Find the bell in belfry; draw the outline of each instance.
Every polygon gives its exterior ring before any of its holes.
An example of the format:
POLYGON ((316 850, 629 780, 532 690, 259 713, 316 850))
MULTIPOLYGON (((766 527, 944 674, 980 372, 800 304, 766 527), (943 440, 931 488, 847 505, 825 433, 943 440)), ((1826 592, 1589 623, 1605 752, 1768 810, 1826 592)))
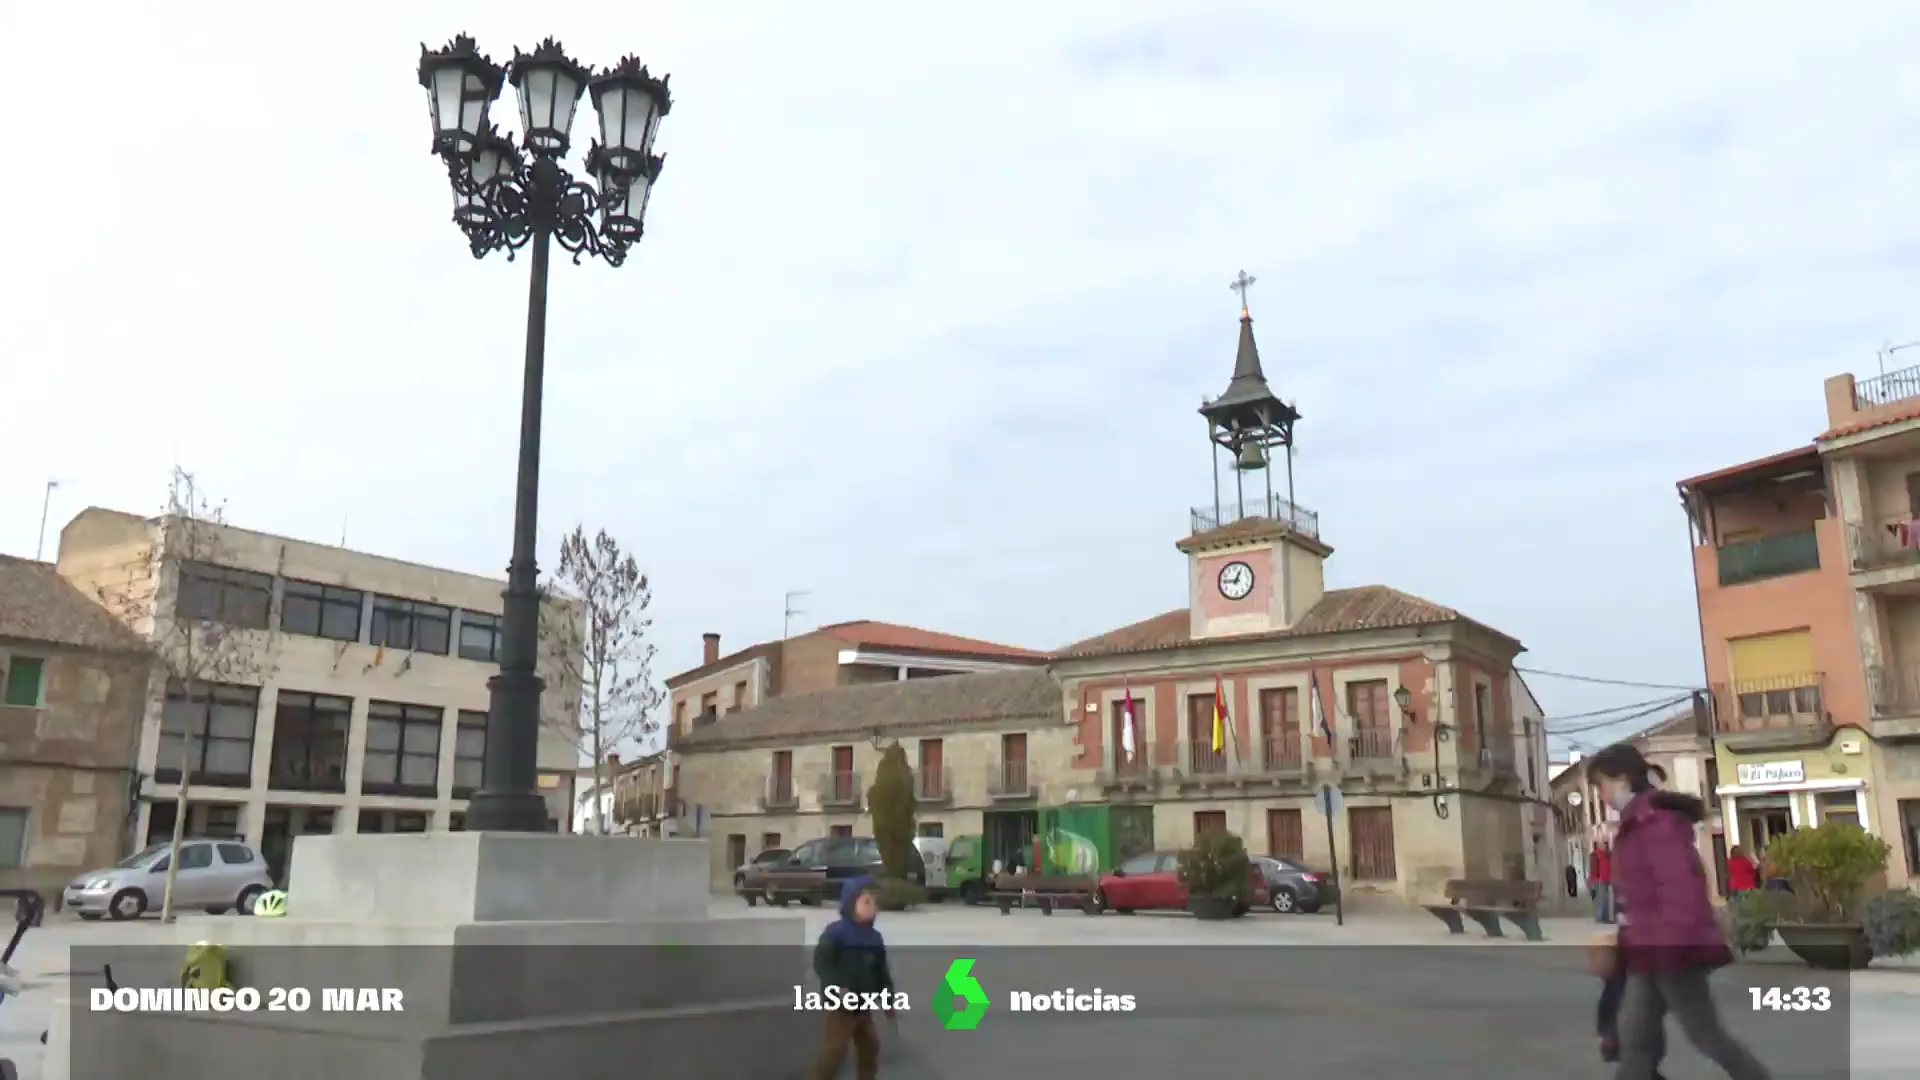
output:
POLYGON ((1241 471, 1251 471, 1263 469, 1267 466, 1267 457, 1259 444, 1250 442, 1245 444, 1240 449, 1235 464, 1235 468, 1241 471))

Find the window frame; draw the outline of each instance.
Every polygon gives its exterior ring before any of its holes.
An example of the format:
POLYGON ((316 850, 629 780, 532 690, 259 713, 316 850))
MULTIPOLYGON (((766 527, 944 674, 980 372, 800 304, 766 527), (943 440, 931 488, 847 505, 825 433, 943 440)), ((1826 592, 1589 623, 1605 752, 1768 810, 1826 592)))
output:
POLYGON ((490 613, 461 609, 454 635, 454 653, 461 659, 485 663, 498 663, 502 628, 502 616, 490 613), (470 628, 488 632, 488 644, 483 655, 478 655, 482 650, 469 651, 466 636, 470 628))
POLYGON ((176 571, 173 613, 176 618, 246 629, 267 630, 273 623, 274 575, 199 561, 182 561, 176 571), (259 603, 257 617, 248 605, 259 603))
POLYGON ((352 698, 310 691, 283 689, 276 693, 273 741, 269 762, 268 787, 273 790, 318 792, 344 794, 346 790, 346 774, 350 760, 350 734, 354 702, 352 698), (314 779, 315 750, 330 736, 316 722, 323 716, 341 718, 338 734, 340 776, 337 781, 314 779), (301 726, 305 729, 293 738, 298 740, 304 778, 281 773, 283 734, 301 726))
POLYGON ((447 605, 377 593, 373 593, 368 615, 367 644, 379 647, 439 656, 451 656, 454 609, 447 605), (440 636, 438 649, 422 644, 422 625, 438 627, 440 636), (404 627, 404 632, 395 632, 398 627, 404 627))
POLYGON ((440 778, 439 762, 446 719, 445 707, 375 699, 368 702, 367 731, 361 751, 362 771, 360 790, 362 794, 390 795, 428 798, 437 797, 440 778), (408 759, 429 760, 433 763, 432 783, 406 783, 408 759), (371 735, 376 723, 397 725, 394 748, 374 747, 371 735), (379 778, 373 770, 376 760, 392 759, 392 780, 379 778), (415 739, 426 737, 415 732, 432 732, 432 750, 413 749, 415 739))
POLYGON ((280 613, 278 624, 280 632, 339 642, 358 643, 367 624, 366 601, 368 595, 365 590, 290 578, 283 581, 280 613), (328 612, 352 612, 352 630, 350 636, 342 636, 341 632, 328 632, 328 612), (312 606, 314 621, 312 630, 289 626, 289 620, 296 603, 312 606))
POLYGON ((484 785, 484 774, 488 711, 460 709, 456 711, 452 793, 454 798, 461 799, 469 798, 484 785), (478 731, 479 737, 478 750, 470 753, 463 747, 461 735, 478 731), (462 765, 479 767, 471 785, 462 782, 462 765))
POLYGON ((204 842, 190 842, 180 847, 180 872, 211 869, 215 864, 215 844, 209 841, 204 842), (205 862, 197 865, 189 865, 191 856, 204 852, 205 862))
POLYGON ((156 784, 179 784, 183 765, 192 764, 191 783, 205 786, 234 788, 251 787, 253 750, 258 737, 260 688, 235 684, 199 682, 195 693, 190 693, 182 680, 172 679, 165 688, 154 775, 156 784), (214 733, 214 706, 250 707, 250 719, 246 737, 214 733), (245 772, 214 772, 207 766, 216 745, 245 747, 240 756, 247 764, 245 772), (178 739, 180 764, 167 766, 169 741, 178 739), (168 729, 175 717, 184 718, 181 730, 168 729), (190 748, 198 752, 189 763, 187 752, 190 748), (197 728, 186 722, 197 720, 197 728))
MULTIPOLYGON (((4 847, 0 847, 0 870, 17 870, 25 867, 32 844, 33 811, 30 807, 12 806, 0 806, 0 820, 17 820, 19 824, 15 849, 10 852, 4 847)), ((11 830, 0 830, 0 836, 12 836, 11 830)))
POLYGON ((48 657, 18 653, 10 653, 5 656, 5 668, 0 670, 0 705, 23 708, 44 708, 46 694, 48 657), (34 673, 31 700, 15 700, 17 674, 21 669, 21 664, 30 664, 34 673))
POLYGON ((260 861, 243 842, 226 840, 221 840, 214 845, 219 864, 223 866, 257 866, 260 861), (237 859, 230 858, 228 849, 235 849, 244 857, 237 859))

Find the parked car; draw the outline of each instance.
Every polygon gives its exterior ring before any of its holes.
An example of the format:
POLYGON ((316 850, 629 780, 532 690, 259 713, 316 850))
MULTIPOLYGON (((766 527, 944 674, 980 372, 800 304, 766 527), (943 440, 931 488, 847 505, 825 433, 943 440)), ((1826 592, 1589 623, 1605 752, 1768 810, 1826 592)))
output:
MULTIPOLYGON (((1111 872, 1100 876, 1095 902, 1102 907, 1123 914, 1144 910, 1187 910, 1188 892, 1178 879, 1178 851, 1162 851, 1143 854, 1127 860, 1111 872)), ((1266 907, 1272 903, 1265 876, 1257 864, 1250 868, 1247 900, 1234 914, 1243 916, 1253 907, 1266 907)))
POLYGON ((736 868, 733 878, 733 882, 736 893, 743 893, 746 887, 747 879, 753 871, 785 863, 791 857, 791 850, 783 847, 765 849, 752 859, 736 868))
POLYGON ((1335 899, 1336 885, 1329 877, 1309 869, 1297 861, 1286 856, 1254 856, 1253 861, 1262 872, 1268 888, 1271 906, 1276 912, 1311 914, 1335 899))
MULTIPOLYGON (((173 906, 177 909, 199 909, 215 915, 234 910, 250 915, 255 900, 274 886, 267 862, 253 847, 234 839, 194 838, 181 841, 179 869, 175 872, 173 906)), ((170 841, 152 845, 109 868, 79 874, 64 888, 63 905, 88 921, 108 917, 117 920, 133 919, 163 906, 171 862, 170 841)))
MULTIPOLYGON (((808 841, 792 851, 785 861, 749 868, 737 890, 751 907, 763 900, 770 905, 783 906, 795 900, 811 906, 827 901, 838 901, 843 881, 850 878, 883 876, 884 868, 877 842, 873 837, 831 836, 808 841)), ((919 883, 924 871, 917 869, 908 876, 919 883)))

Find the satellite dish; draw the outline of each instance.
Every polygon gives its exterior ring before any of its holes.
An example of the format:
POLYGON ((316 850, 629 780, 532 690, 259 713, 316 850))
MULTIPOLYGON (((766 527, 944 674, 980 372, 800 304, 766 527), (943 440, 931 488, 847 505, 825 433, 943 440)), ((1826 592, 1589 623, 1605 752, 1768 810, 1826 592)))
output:
POLYGON ((1567 797, 1568 805, 1575 807, 1581 806, 1584 800, 1582 794, 1578 791, 1574 791, 1569 793, 1567 797))

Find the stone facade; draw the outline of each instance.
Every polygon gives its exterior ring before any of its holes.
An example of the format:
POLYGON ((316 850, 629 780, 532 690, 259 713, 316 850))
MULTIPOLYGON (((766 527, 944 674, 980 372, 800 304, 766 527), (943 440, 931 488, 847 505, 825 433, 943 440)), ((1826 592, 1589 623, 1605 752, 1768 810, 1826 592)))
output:
POLYGON ((152 680, 153 661, 139 638, 118 625, 93 603, 57 576, 52 565, 0 556, 0 685, 7 693, 0 701, 0 888, 32 888, 51 899, 76 874, 118 861, 125 853, 132 827, 130 806, 138 738, 152 680))

